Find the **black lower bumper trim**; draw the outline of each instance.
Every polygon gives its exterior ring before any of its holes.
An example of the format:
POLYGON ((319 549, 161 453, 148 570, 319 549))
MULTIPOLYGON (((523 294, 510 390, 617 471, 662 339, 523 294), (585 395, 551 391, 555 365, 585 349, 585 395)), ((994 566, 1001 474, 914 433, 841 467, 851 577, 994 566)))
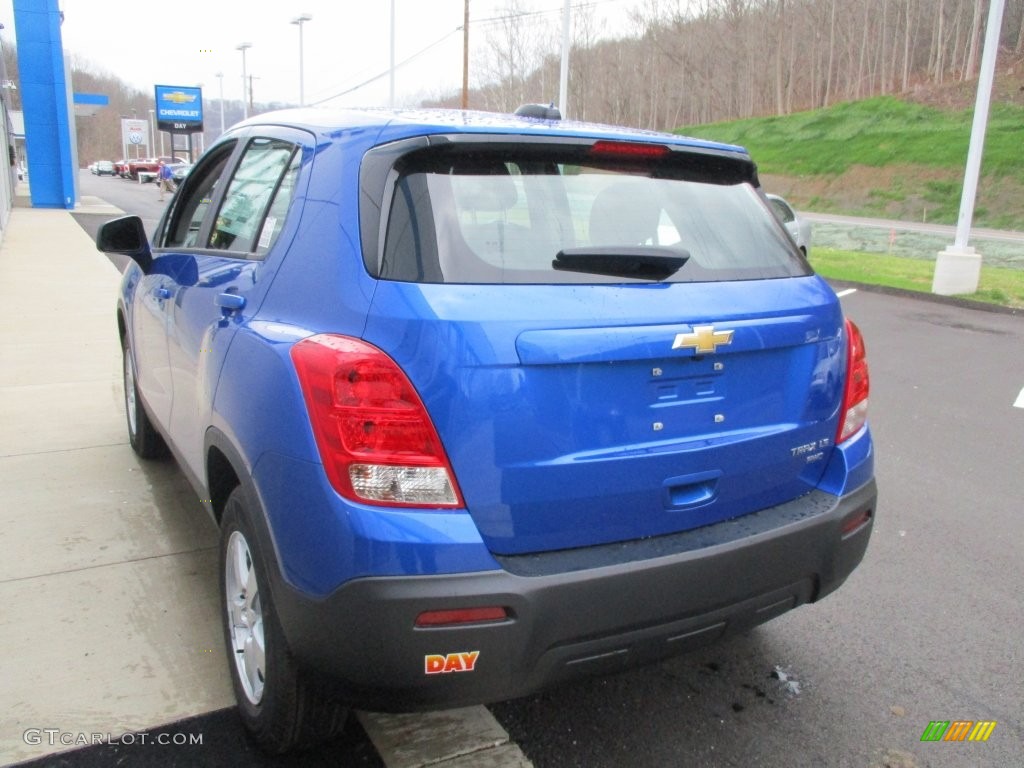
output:
POLYGON ((575 676, 612 671, 680 653, 757 625, 801 604, 814 601, 838 587, 862 559, 870 536, 877 494, 874 481, 844 497, 818 493, 738 519, 677 535, 570 552, 499 559, 505 570, 468 574, 360 579, 347 583, 325 600, 313 601, 278 583, 273 595, 294 654, 304 666, 333 677, 343 695, 360 707, 397 711, 484 703, 520 696, 575 676), (509 620, 469 626, 415 628, 415 619, 422 611, 503 605, 509 620), (427 674, 425 659, 476 653, 471 671, 454 662, 449 674, 427 674), (868 522, 844 535, 843 524, 866 516, 868 522))

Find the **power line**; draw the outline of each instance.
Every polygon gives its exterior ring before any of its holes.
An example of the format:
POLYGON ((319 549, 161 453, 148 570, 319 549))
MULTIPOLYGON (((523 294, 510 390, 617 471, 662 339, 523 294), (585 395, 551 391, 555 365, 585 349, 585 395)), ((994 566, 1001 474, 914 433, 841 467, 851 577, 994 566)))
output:
MULTIPOLYGON (((474 23, 482 25, 489 24, 493 25, 505 21, 535 17, 546 16, 561 15, 564 8, 560 7, 543 10, 528 11, 500 16, 496 16, 480 19, 476 19, 474 23)), ((592 0, 589 2, 584 2, 571 5, 571 11, 576 11, 599 6, 624 2, 624 0, 592 0)))
MULTIPOLYGON (((526 11, 518 13, 473 20, 473 24, 477 26, 496 26, 503 22, 518 19, 535 19, 562 13, 562 7, 544 10, 532 11, 526 11)), ((311 106, 319 105, 354 92, 389 75, 392 70, 389 68, 351 87, 332 95, 311 103, 311 106)), ((455 28, 437 40, 397 64, 396 69, 402 67, 446 41, 453 35, 463 31, 463 24, 455 28)), ((573 5, 571 9, 576 10, 623 2, 625 0, 592 0, 573 5)))
MULTIPOLYGON (((312 103, 313 106, 335 99, 353 92, 362 88, 380 79, 389 75, 391 67, 382 72, 352 87, 328 97, 324 98, 312 103)), ((436 47, 448 40, 451 36, 461 31, 463 27, 459 26, 446 34, 442 37, 395 65, 395 69, 402 67, 436 47)))

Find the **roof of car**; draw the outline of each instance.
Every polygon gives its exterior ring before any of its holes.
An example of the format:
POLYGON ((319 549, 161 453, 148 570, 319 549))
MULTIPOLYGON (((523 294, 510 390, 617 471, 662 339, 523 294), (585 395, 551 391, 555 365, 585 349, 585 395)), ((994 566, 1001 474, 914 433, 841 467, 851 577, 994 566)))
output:
POLYGON ((649 130, 576 121, 539 119, 500 113, 446 109, 338 109, 312 107, 268 112, 248 119, 234 127, 271 124, 298 127, 323 135, 334 133, 339 130, 357 128, 367 130, 378 129, 411 136, 435 133, 485 133, 602 138, 624 140, 650 140, 662 143, 729 152, 747 154, 746 149, 739 146, 649 130))

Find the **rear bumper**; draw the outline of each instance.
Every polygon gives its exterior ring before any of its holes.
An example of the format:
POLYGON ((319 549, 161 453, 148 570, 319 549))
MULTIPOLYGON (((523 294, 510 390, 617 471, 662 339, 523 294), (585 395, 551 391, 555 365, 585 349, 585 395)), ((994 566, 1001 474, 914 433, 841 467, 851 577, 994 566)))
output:
POLYGON ((806 602, 814 602, 838 587, 861 561, 871 533, 877 490, 873 480, 842 498, 819 492, 752 515, 676 535, 543 555, 499 558, 504 570, 468 574, 357 579, 347 583, 323 600, 310 600, 282 582, 275 585, 274 598, 293 653, 304 666, 335 678, 342 694, 358 706, 387 710, 457 706, 513 698, 577 676, 608 672, 680 653, 758 624, 806 602), (504 605, 511 618, 502 622, 443 628, 415 628, 416 617, 424 610, 504 605), (428 675, 428 658, 448 660, 449 671, 428 675))

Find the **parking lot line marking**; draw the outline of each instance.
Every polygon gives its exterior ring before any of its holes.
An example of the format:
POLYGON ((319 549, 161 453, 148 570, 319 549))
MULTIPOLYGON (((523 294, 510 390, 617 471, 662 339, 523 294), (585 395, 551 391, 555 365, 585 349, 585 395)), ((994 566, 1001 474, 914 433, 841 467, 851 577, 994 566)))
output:
POLYGON ((857 292, 857 288, 851 288, 843 290, 837 293, 837 297, 842 298, 857 292))
POLYGON ((1015 402, 1013 407, 1024 409, 1024 389, 1022 389, 1015 402))

